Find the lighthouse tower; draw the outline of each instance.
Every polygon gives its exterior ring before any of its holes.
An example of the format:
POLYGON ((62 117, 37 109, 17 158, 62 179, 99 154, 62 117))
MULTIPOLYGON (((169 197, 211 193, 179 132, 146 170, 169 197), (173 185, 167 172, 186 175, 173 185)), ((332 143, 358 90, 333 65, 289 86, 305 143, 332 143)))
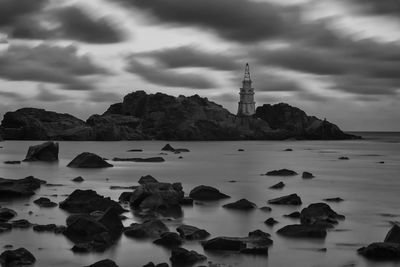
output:
POLYGON ((247 116, 251 116, 255 114, 254 90, 254 88, 252 88, 252 81, 250 77, 250 74, 249 65, 247 62, 245 70, 244 78, 242 82, 242 88, 240 88, 240 100, 238 104, 238 111, 237 116, 243 117, 247 116))

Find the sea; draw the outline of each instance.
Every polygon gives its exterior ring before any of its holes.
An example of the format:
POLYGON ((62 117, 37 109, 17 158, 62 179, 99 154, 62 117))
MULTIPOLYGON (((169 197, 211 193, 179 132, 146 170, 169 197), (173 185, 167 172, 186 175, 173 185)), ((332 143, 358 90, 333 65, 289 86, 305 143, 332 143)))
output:
MULTIPOLYGON (((90 142, 60 141, 59 161, 54 163, 34 162, 23 162, 19 165, 7 165, 2 162, 9 160, 23 160, 29 147, 42 141, 0 141, 0 177, 17 179, 32 175, 57 186, 49 187, 43 186, 30 198, 0 201, 0 206, 14 209, 19 215, 14 219, 26 219, 33 223, 65 225, 69 213, 58 208, 39 208, 32 201, 42 196, 47 197, 56 202, 62 202, 75 189, 92 189, 117 201, 123 190, 111 190, 111 186, 136 186, 140 177, 148 174, 164 182, 181 182, 186 194, 197 185, 211 185, 232 198, 214 202, 197 202, 191 207, 184 207, 182 216, 177 218, 164 218, 166 224, 172 232, 181 224, 187 224, 206 229, 212 237, 221 236, 244 237, 250 232, 258 229, 270 233, 274 244, 270 247, 268 257, 204 251, 198 241, 185 241, 183 248, 196 251, 207 256, 207 261, 193 266, 207 265, 209 261, 224 266, 256 267, 291 266, 303 267, 336 266, 400 266, 400 262, 376 262, 367 260, 357 254, 357 249, 372 242, 383 241, 392 224, 400 221, 400 132, 358 132, 353 134, 361 135, 364 139, 339 141, 247 141, 205 142, 145 141, 90 142), (333 229, 329 230, 326 238, 321 240, 287 238, 277 235, 276 231, 286 225, 299 223, 295 220, 282 216, 332 197, 339 197, 345 200, 339 203, 328 203, 334 211, 347 217, 333 229), (111 162, 115 167, 102 169, 76 169, 65 167, 80 152, 92 152, 109 159, 116 157, 149 157, 160 156, 161 148, 168 143, 177 148, 188 148, 190 152, 178 154, 170 153, 163 155, 165 162, 157 163, 111 162), (255 203, 259 207, 270 206, 273 210, 269 213, 259 209, 247 212, 224 209, 223 205, 243 198, 255 203), (267 200, 294 193, 298 194, 304 203, 300 206, 276 206, 267 204, 267 200), (300 175, 289 177, 264 176, 266 172, 283 168, 295 170, 300 175), (286 185, 282 190, 273 190, 268 188, 282 180, 286 185), (264 221, 271 217, 280 222, 272 227, 265 225, 264 221), (301 174, 304 170, 314 174, 315 179, 302 179, 301 174), (76 184, 70 180, 81 175, 86 181, 76 184), (131 149, 142 149, 144 152, 126 152, 131 149), (345 155, 350 160, 338 160, 345 155), (294 151, 284 151, 289 148, 294 151)), ((76 254, 71 251, 73 243, 63 236, 52 233, 37 233, 30 229, 15 229, 0 235, 0 252, 6 244, 15 248, 24 247, 33 253, 37 260, 35 267, 70 266, 86 266, 107 258, 114 260, 121 267, 139 267, 151 261, 155 263, 169 262, 170 250, 153 244, 151 240, 136 240, 122 235, 116 244, 103 253, 76 254)), ((123 222, 126 226, 141 220, 131 212, 126 212, 128 219, 123 222)))

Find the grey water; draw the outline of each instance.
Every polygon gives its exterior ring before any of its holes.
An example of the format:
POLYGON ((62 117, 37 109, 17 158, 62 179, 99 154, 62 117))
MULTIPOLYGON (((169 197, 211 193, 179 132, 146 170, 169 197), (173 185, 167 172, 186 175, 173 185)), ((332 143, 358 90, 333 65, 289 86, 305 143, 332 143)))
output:
MULTIPOLYGON (((68 213, 58 208, 39 208, 31 202, 41 196, 46 196, 58 203, 76 189, 95 189, 98 193, 117 200, 122 190, 111 190, 110 186, 118 185, 125 186, 136 185, 141 176, 149 174, 164 182, 181 182, 186 193, 196 186, 201 184, 214 186, 232 197, 223 201, 198 204, 183 208, 183 217, 165 221, 171 231, 183 223, 206 229, 213 236, 247 236, 248 232, 259 229, 271 234, 274 242, 267 257, 205 252, 198 242, 186 242, 182 247, 195 250, 207 256, 208 260, 226 266, 308 266, 400 266, 400 263, 392 262, 379 263, 366 260, 357 254, 357 249, 370 243, 383 240, 393 221, 400 221, 400 133, 361 133, 365 140, 329 141, 247 141, 225 142, 169 142, 172 146, 191 149, 188 153, 164 155, 165 163, 112 162, 114 168, 100 169, 73 169, 65 167, 75 156, 84 151, 92 152, 107 158, 120 157, 142 157, 159 156, 160 150, 167 142, 161 141, 79 142, 60 142, 60 160, 56 163, 23 162, 19 165, 5 165, 2 161, 23 159, 29 146, 42 142, 37 141, 5 141, 0 143, 0 177, 17 179, 32 175, 51 183, 64 185, 55 187, 43 187, 28 199, 1 201, 0 206, 12 208, 18 212, 18 219, 27 219, 31 222, 43 224, 54 223, 64 225, 68 213), (346 200, 340 203, 328 203, 335 211, 347 217, 329 232, 325 240, 293 239, 278 236, 275 231, 288 224, 294 224, 298 221, 282 216, 329 197, 340 197, 346 200), (250 212, 237 212, 222 208, 223 204, 246 198, 261 207, 267 205, 267 200, 291 193, 297 193, 302 199, 304 205, 297 207, 272 206, 272 212, 266 212, 258 209, 250 212), (261 175, 269 170, 287 168, 299 172, 308 171, 313 173, 317 178, 304 180, 300 175, 292 177, 273 177, 261 175), (272 190, 267 188, 282 180, 287 185, 281 190, 272 190), (280 222, 272 227, 266 226, 263 222, 271 216, 280 222), (77 176, 82 176, 86 181, 77 184, 70 181, 77 176), (143 149, 143 152, 126 152, 130 149, 143 149), (337 160, 342 156, 348 156, 350 160, 337 160), (285 152, 286 148, 292 148, 293 152, 285 152), (326 247, 326 252, 317 251, 326 247), (240 147, 246 151, 239 152, 240 147)), ((37 257, 36 267, 59 266, 85 266, 106 258, 113 259, 120 267, 141 266, 151 261, 156 263, 169 262, 170 251, 153 244, 149 241, 140 241, 122 236, 118 243, 104 253, 75 254, 71 251, 72 243, 63 236, 50 233, 36 233, 31 229, 23 230, 15 229, 10 232, 0 234, 0 248, 7 244, 28 249, 37 257)), ((125 226, 140 220, 128 212, 125 226)))

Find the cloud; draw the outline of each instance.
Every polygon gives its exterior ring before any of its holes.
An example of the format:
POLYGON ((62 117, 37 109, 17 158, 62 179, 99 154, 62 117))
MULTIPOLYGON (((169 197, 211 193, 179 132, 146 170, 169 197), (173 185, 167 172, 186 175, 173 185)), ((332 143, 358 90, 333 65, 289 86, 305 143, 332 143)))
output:
POLYGON ((200 49, 193 46, 182 46, 178 47, 156 50, 135 54, 137 56, 144 57, 148 57, 153 59, 164 65, 165 67, 170 68, 197 67, 208 68, 218 70, 235 70, 241 65, 235 60, 234 56, 225 53, 211 52, 205 51, 200 49))
POLYGON ((0 96, 3 97, 13 99, 18 101, 22 100, 26 100, 25 99, 22 95, 12 92, 4 91, 0 91, 0 96))
POLYGON ((295 20, 297 19, 298 9, 291 7, 286 7, 267 2, 244 0, 204 0, 200 1, 196 0, 134 0, 108 0, 120 2, 128 6, 151 14, 156 21, 163 24, 167 23, 171 25, 186 26, 191 26, 213 31, 219 36, 227 39, 247 43, 274 38, 284 35, 291 30, 295 20))
POLYGON ((67 96, 55 93, 51 90, 47 88, 42 84, 39 84, 38 87, 38 93, 35 97, 36 100, 44 102, 50 102, 65 101, 66 99, 70 99, 67 96))
POLYGON ((400 2, 397 0, 352 0, 352 2, 356 4, 360 7, 363 12, 371 14, 380 15, 385 15, 396 16, 400 15, 400 2))
POLYGON ((112 102, 112 103, 116 102, 121 101, 122 97, 122 96, 116 93, 110 92, 106 92, 94 91, 90 93, 87 99, 92 102, 102 103, 105 102, 107 103, 112 102))
POLYGON ((124 32, 114 23, 109 18, 96 16, 88 12, 77 6, 69 6, 53 7, 48 0, 20 0, 16 1, 12 0, 0 0, 0 29, 8 33, 12 38, 45 40, 52 39, 66 39, 98 44, 118 43, 124 40, 124 32))
POLYGON ((178 87, 200 89, 206 89, 215 88, 215 84, 209 80, 205 77, 191 72, 189 73, 183 73, 176 71, 166 69, 162 66, 145 64, 139 61, 132 56, 127 58, 127 63, 128 65, 126 69, 129 72, 135 74, 139 76, 145 80, 151 83, 163 86, 172 87, 178 87))
POLYGON ((37 46, 32 47, 21 45, 11 45, 6 52, 0 55, 0 77, 4 79, 15 81, 31 81, 53 83, 62 85, 64 89, 77 90, 87 90, 92 89, 91 83, 84 79, 86 76, 100 74, 107 74, 106 70, 92 62, 91 58, 86 55, 78 55, 77 47, 73 46, 60 47, 62 46, 53 46, 45 44, 41 44, 37 46))

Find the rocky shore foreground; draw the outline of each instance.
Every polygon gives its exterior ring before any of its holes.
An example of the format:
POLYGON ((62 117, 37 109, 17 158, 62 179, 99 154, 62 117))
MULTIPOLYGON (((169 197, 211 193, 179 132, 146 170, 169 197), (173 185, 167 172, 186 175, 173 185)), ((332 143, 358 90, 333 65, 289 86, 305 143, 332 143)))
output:
POLYGON ((308 115, 300 109, 283 103, 273 105, 267 104, 257 107, 255 115, 250 117, 238 117, 219 105, 197 95, 188 97, 182 96, 176 97, 160 93, 148 94, 143 91, 136 91, 125 96, 122 103, 113 104, 101 115, 92 115, 85 121, 68 114, 63 114, 36 108, 23 108, 13 112, 6 112, 0 126, 0 139, 11 140, 53 140, 86 141, 148 140, 204 140, 283 140, 287 139, 308 140, 335 140, 356 139, 360 137, 344 133, 335 124, 308 115))

